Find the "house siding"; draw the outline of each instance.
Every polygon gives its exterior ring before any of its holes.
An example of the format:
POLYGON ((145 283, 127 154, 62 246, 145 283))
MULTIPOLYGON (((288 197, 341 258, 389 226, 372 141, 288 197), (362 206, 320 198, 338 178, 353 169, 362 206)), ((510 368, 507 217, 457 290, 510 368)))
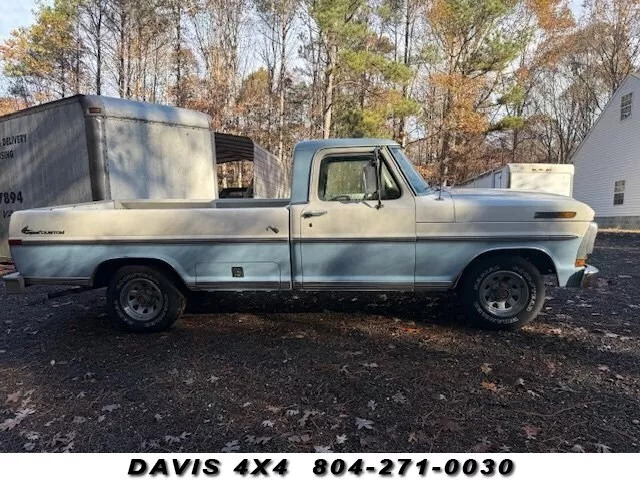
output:
POLYGON ((619 223, 628 223, 632 220, 624 217, 637 217, 640 222, 640 78, 632 73, 623 83, 613 96, 598 120, 573 157, 575 169, 574 184, 574 197, 592 207, 596 213, 596 218, 608 226, 615 226, 619 223), (633 100, 631 117, 620 121, 620 109, 621 97, 633 91, 633 100), (617 180, 625 180, 624 204, 620 205, 613 205, 614 187, 617 180))

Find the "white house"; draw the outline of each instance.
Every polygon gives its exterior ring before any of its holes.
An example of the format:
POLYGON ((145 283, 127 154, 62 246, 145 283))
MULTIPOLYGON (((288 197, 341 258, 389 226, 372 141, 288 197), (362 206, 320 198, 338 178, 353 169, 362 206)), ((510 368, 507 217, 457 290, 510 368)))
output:
POLYGON ((628 76, 611 98, 598 119, 577 150, 573 157, 575 169, 573 194, 575 198, 590 205, 596 212, 596 219, 600 227, 640 228, 640 74, 633 73, 628 76))

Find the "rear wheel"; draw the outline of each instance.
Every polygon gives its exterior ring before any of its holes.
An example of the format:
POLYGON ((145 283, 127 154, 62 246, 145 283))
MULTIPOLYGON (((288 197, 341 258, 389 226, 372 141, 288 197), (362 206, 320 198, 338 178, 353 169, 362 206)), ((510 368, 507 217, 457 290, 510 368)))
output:
POLYGON ((463 302, 473 322, 482 328, 516 330, 533 320, 538 315, 544 303, 545 289, 543 277, 533 264, 521 257, 512 255, 504 255, 482 259, 472 266, 462 279, 461 292, 463 302))
POLYGON ((107 291, 107 306, 112 319, 117 326, 130 331, 145 332, 154 332, 166 330, 181 316, 185 307, 185 299, 182 293, 165 273, 156 268, 144 266, 127 266, 118 269, 111 279, 107 291))

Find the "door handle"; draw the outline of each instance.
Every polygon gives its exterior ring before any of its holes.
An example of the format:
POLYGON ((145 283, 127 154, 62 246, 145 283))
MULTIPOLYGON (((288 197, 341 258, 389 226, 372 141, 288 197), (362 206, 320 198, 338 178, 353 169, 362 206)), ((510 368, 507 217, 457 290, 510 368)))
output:
POLYGON ((312 211, 304 212, 302 215, 303 219, 304 218, 316 217, 324 215, 328 213, 325 209, 324 211, 319 210, 315 210, 317 211, 312 211))

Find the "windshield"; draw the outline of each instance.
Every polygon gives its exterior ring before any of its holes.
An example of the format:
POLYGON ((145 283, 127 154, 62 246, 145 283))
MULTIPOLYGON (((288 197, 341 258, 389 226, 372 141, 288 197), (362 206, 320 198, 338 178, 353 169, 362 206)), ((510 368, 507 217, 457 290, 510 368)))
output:
POLYGON ((417 195, 421 195, 426 193, 430 190, 430 186, 424 179, 415 169, 412 163, 404 154, 400 146, 391 146, 389 147, 403 174, 417 195))

